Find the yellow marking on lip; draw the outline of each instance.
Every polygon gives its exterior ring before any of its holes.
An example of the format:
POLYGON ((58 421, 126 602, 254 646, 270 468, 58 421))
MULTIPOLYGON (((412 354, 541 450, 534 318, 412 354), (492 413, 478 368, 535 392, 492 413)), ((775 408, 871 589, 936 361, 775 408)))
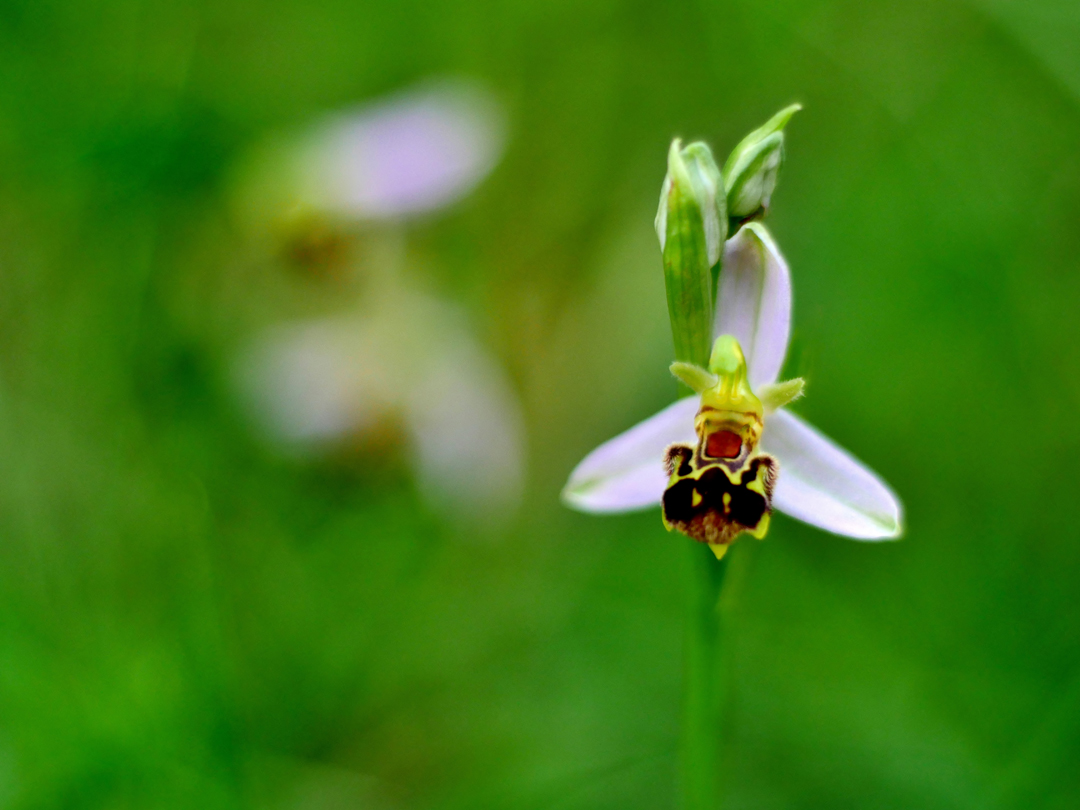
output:
POLYGON ((722 500, 723 500, 724 514, 726 515, 730 514, 731 494, 728 492, 724 492, 722 500))
POLYGON ((700 493, 697 489, 694 489, 692 493, 691 503, 694 508, 700 505, 703 499, 702 495, 700 493))
POLYGON ((759 540, 763 540, 767 533, 770 521, 770 513, 765 513, 756 527, 748 532, 753 537, 759 540))

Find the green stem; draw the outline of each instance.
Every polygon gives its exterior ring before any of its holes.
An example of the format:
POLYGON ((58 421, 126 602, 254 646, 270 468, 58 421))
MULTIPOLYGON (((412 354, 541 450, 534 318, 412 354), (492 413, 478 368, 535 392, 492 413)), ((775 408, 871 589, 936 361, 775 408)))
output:
POLYGON ((682 789, 684 810, 716 810, 721 807, 719 774, 723 701, 725 691, 719 599, 728 559, 717 561, 712 552, 705 544, 689 541, 686 564, 687 580, 687 617, 685 630, 683 726, 682 731, 682 789))
MULTIPOLYGON (((705 367, 709 364, 717 284, 728 217, 722 176, 706 144, 694 143, 682 150, 677 139, 669 151, 667 176, 657 218, 658 232, 661 228, 666 291, 676 361, 705 367)), ((682 783, 684 810, 716 810, 720 805, 719 755, 720 751, 723 673, 718 602, 726 561, 717 561, 706 544, 688 542, 687 624, 685 634, 685 685, 682 739, 682 783)))

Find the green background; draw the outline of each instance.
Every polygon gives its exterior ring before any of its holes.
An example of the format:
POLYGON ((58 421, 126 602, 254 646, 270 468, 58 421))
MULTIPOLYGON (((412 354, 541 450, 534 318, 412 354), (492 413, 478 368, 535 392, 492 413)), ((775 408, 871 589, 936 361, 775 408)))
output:
POLYGON ((721 156, 747 131, 793 100, 806 106, 788 127, 788 159, 769 223, 794 269, 796 337, 788 371, 809 377, 809 395, 796 409, 879 471, 904 498, 909 531, 899 544, 858 544, 777 517, 765 543, 743 540, 733 551, 726 601, 732 678, 724 773, 730 808, 1069 808, 1080 791, 1080 545, 1078 541, 1080 148, 1080 7, 1064 1, 652 3, 309 0, 304 3, 7 0, 0 5, 0 808, 675 808, 685 542, 664 532, 656 511, 614 518, 574 514, 557 502, 568 471, 592 447, 671 401, 670 338, 652 221, 670 137, 706 138, 721 156), (302 462, 275 454, 255 436, 230 383, 230 363, 253 321, 295 316, 295 307, 238 294, 237 274, 298 290, 307 314, 335 310, 333 283, 257 257, 230 220, 229 173, 246 148, 270 131, 446 73, 485 80, 509 113, 508 151, 494 174, 464 203, 408 226, 410 273, 467 307, 479 335, 508 367, 526 410, 530 455, 528 497, 512 527, 480 538, 445 524, 421 502, 402 466, 358 456, 302 462))

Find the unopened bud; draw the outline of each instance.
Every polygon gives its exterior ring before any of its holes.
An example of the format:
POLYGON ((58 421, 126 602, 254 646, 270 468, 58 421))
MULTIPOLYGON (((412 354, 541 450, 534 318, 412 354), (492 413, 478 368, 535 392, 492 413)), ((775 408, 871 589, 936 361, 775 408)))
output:
POLYGON ((705 237, 707 258, 710 267, 718 261, 727 232, 726 200, 722 176, 709 147, 703 142, 694 142, 683 148, 680 140, 676 138, 671 145, 668 158, 668 172, 664 182, 655 224, 662 252, 666 248, 669 206, 673 188, 677 194, 693 200, 699 210, 705 237))
POLYGON ((745 137, 732 152, 725 163, 724 174, 728 213, 732 220, 738 221, 752 218, 760 212, 766 212, 776 186, 784 155, 784 139, 783 128, 794 114, 802 108, 796 103, 780 111, 765 124, 745 137))

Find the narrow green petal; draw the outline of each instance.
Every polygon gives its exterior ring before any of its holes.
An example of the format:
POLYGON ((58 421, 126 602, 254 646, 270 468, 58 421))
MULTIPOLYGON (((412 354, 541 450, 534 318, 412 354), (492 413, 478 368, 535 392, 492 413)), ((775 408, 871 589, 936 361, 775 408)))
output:
POLYGON ((775 411, 804 395, 806 381, 802 378, 795 378, 787 381, 763 385, 757 393, 767 413, 775 411))
POLYGON ((699 394, 713 387, 719 382, 719 378, 705 369, 695 364, 676 361, 669 366, 671 373, 695 392, 699 394))

